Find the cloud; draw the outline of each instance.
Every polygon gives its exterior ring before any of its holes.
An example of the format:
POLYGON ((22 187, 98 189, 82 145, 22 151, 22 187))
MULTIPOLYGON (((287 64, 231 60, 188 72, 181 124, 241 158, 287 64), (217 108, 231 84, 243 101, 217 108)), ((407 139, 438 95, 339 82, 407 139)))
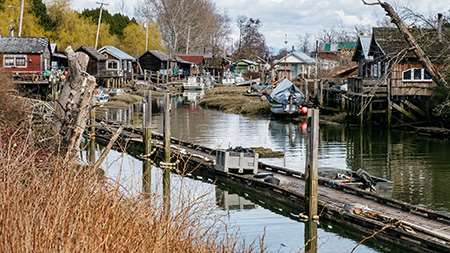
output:
MULTIPOLYGON (((218 8, 228 14, 232 18, 233 33, 233 37, 236 41, 238 32, 235 23, 236 17, 240 15, 245 15, 250 17, 259 18, 263 24, 262 31, 269 45, 275 48, 280 48, 284 47, 285 34, 288 34, 289 44, 296 44, 298 35, 306 33, 316 34, 322 30, 341 27, 349 30, 353 30, 355 26, 373 26, 386 15, 379 6, 366 6, 362 4, 361 0, 213 0, 218 8)), ((406 5, 423 13, 430 14, 449 9, 447 0, 397 0, 396 3, 401 6, 406 5)), ((73 2, 74 7, 79 9, 96 7, 96 0, 78 0, 73 2)), ((138 0, 125 0, 127 8, 127 15, 133 15, 137 4, 138 0)), ((106 8, 113 11, 117 11, 118 2, 122 0, 110 0, 111 5, 106 8)))

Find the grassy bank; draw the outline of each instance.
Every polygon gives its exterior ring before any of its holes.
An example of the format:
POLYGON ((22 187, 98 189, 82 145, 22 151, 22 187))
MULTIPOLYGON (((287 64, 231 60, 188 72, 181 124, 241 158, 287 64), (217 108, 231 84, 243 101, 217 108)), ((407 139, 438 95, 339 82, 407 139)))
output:
MULTIPOLYGON (((79 161, 63 162, 63 154, 59 154, 55 140, 48 141, 40 137, 27 119, 30 112, 26 108, 14 103, 8 93, 0 91, 0 190, 2 194, 0 201, 0 252, 7 252, 227 252, 255 252, 254 247, 241 245, 234 237, 222 232, 210 210, 200 198, 179 203, 173 208, 170 217, 162 209, 160 196, 152 194, 130 195, 115 181, 105 177, 103 173, 89 166, 82 166, 79 161)), ((47 128, 51 132, 51 126, 40 125, 38 129, 47 128)))
POLYGON ((247 87, 217 87, 207 92, 204 97, 200 102, 200 105, 206 108, 220 110, 225 112, 232 113, 254 115, 265 115, 270 113, 270 106, 268 102, 264 100, 259 97, 251 97, 242 95, 247 91, 247 87))

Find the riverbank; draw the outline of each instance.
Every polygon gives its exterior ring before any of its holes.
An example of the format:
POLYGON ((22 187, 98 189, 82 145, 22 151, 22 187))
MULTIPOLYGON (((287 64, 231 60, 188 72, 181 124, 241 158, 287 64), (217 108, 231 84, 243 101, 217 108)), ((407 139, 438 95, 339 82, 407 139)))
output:
POLYGON ((270 115, 270 105, 263 97, 247 96, 244 95, 248 88, 246 87, 217 87, 206 92, 205 96, 201 99, 200 104, 204 108, 220 110, 228 113, 232 113, 248 115, 270 115))
POLYGON ((22 252, 56 252, 60 251, 75 252, 132 252, 215 252, 254 252, 253 248, 244 246, 231 236, 218 232, 223 230, 216 226, 211 227, 217 217, 211 216, 210 209, 198 200, 181 202, 174 208, 169 216, 161 207, 161 197, 156 192, 130 196, 124 191, 119 182, 105 177, 103 171, 94 166, 82 165, 77 158, 72 161, 64 159, 64 155, 57 150, 59 146, 52 134, 51 123, 42 123, 36 128, 30 122, 31 110, 19 104, 17 100, 5 92, 0 91, 0 177, 0 190, 3 194, 0 203, 0 231, 0 251, 5 252, 17 251, 22 252))

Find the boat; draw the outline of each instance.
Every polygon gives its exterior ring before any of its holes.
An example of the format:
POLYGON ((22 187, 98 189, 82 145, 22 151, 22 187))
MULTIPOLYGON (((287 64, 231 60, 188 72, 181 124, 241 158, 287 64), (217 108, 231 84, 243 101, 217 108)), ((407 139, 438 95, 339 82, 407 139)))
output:
POLYGON ((271 110, 272 114, 277 115, 284 115, 293 116, 301 114, 305 112, 305 107, 307 113, 307 108, 305 105, 305 95, 301 92, 299 88, 294 85, 291 81, 285 79, 278 84, 278 85, 267 98, 271 106, 271 110))
POLYGON ((183 83, 183 89, 186 90, 202 90, 210 88, 214 85, 214 81, 215 82, 213 77, 209 75, 206 75, 202 76, 192 76, 188 77, 186 82, 183 83))
POLYGON ((109 101, 110 97, 108 94, 106 94, 103 90, 99 90, 101 91, 98 91, 96 95, 94 96, 97 103, 101 104, 106 103, 109 101))
POLYGON ((230 71, 225 71, 227 72, 224 72, 222 80, 222 85, 238 85, 238 86, 246 83, 247 82, 242 76, 242 74, 236 74, 230 71))

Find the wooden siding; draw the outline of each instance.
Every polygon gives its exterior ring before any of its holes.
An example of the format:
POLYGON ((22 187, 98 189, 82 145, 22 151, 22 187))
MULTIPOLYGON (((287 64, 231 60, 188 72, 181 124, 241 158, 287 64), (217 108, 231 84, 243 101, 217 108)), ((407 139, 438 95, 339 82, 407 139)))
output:
POLYGON ((416 64, 409 63, 407 64, 398 64, 393 66, 391 75, 390 79, 391 83, 391 92, 392 96, 432 96, 435 88, 438 87, 434 81, 403 81, 403 72, 409 69, 416 68, 424 68, 421 64, 416 63, 416 64))
MULTIPOLYGON (((44 58, 43 56, 41 60, 41 54, 0 54, 0 57, 1 71, 7 72, 20 73, 40 73, 44 71, 44 58), (19 67, 4 67, 4 55, 12 55, 10 56, 17 55, 26 55, 27 66, 23 68, 19 67)), ((47 67, 50 67, 50 57, 47 58, 49 66, 47 67)))
POLYGON ((160 60, 152 54, 148 52, 147 52, 139 58, 139 62, 141 66, 142 69, 147 70, 154 71, 158 71, 162 69, 167 69, 167 63, 166 61, 162 61, 160 60))

